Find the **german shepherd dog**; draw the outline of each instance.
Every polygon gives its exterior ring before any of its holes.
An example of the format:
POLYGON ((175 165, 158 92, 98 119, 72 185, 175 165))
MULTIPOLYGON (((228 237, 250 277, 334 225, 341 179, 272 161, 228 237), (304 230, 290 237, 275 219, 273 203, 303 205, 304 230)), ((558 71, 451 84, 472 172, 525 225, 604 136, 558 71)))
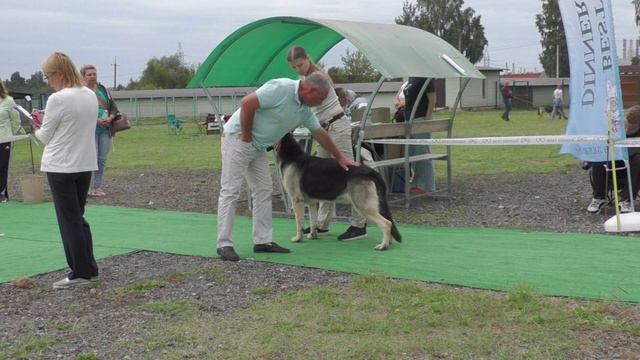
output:
POLYGON ((545 114, 550 117, 551 114, 553 110, 553 107, 548 105, 544 105, 546 106, 539 106, 538 109, 537 113, 540 119, 545 114))
POLYGON ((385 182, 377 172, 371 168, 364 165, 352 167, 346 172, 336 160, 311 156, 304 152, 292 135, 288 132, 275 147, 283 180, 283 186, 290 197, 293 207, 297 229, 296 235, 290 240, 297 243, 303 240, 304 210, 305 204, 309 205, 310 227, 309 238, 317 238, 316 226, 317 222, 317 203, 321 201, 350 202, 357 211, 369 221, 377 224, 383 233, 383 241, 374 248, 377 250, 386 250, 390 245, 391 237, 401 243, 401 236, 393 220, 387 201, 385 182))

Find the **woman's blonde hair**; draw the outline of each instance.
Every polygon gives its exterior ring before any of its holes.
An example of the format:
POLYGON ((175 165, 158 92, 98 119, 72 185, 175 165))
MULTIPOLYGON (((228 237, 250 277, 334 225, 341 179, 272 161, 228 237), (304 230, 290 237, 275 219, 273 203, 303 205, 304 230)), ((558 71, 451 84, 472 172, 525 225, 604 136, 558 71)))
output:
POLYGON ((4 99, 5 98, 9 95, 8 92, 7 88, 6 88, 4 83, 1 78, 0 81, 0 99, 4 99))
POLYGON ((90 70, 97 70, 95 66, 91 64, 85 64, 87 65, 83 65, 80 69, 80 73, 82 77, 84 77, 87 71, 90 70))
POLYGON ((41 67, 46 76, 47 73, 54 73, 60 71, 62 75, 64 87, 70 87, 83 86, 83 80, 72 61, 66 54, 59 52, 55 52, 43 61, 41 67))

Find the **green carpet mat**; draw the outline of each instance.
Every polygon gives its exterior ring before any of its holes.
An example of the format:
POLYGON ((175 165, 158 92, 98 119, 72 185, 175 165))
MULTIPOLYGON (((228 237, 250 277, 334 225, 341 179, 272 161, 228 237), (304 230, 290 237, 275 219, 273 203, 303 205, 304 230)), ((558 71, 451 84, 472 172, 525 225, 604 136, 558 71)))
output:
MULTIPOLYGON (((388 251, 380 252, 372 250, 382 237, 375 225, 369 229, 369 239, 349 242, 336 242, 337 233, 346 228, 346 224, 334 224, 332 236, 295 244, 288 243, 295 227, 292 219, 274 218, 274 241, 291 248, 292 254, 253 254, 251 237, 251 218, 237 217, 234 232, 237 253, 243 258, 362 274, 371 272, 393 277, 508 291, 521 284, 531 286, 543 294, 585 298, 640 302, 640 241, 635 237, 601 235, 569 234, 474 228, 451 228, 404 225, 398 226, 405 242, 393 244, 388 251)), ((87 206, 86 216, 92 228, 96 256, 101 258, 140 249, 190 255, 215 256, 215 215, 101 206, 87 206)), ((67 267, 66 266, 52 203, 36 204, 8 203, 0 205, 2 223, 0 227, 0 282, 67 267)))

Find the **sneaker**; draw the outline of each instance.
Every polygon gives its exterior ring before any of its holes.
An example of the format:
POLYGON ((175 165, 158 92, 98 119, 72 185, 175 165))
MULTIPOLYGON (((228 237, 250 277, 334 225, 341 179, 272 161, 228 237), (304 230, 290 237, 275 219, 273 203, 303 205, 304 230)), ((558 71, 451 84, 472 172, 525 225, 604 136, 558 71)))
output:
POLYGON ((92 187, 90 190, 89 188, 88 195, 89 196, 95 196, 96 194, 95 195, 95 191, 92 187))
POLYGON ((419 187, 415 186, 410 188, 410 194, 413 195, 418 195, 425 194, 426 192, 425 190, 419 187))
POLYGON ((632 209, 631 204, 628 200, 626 201, 621 201, 619 204, 620 212, 623 213, 628 213, 632 212, 632 209))
MULTIPOLYGON (((326 236, 329 234, 329 230, 327 229, 321 229, 316 227, 316 231, 319 237, 320 236, 326 236)), ((308 227, 302 230, 304 235, 308 235, 310 232, 310 227, 308 227)))
POLYGON ((289 253, 290 251, 289 249, 282 247, 278 245, 274 242, 270 242, 270 243, 261 244, 257 244, 253 246, 253 251, 257 253, 261 252, 276 253, 289 253))
POLYGON ((54 282, 52 286, 55 289, 66 289, 71 287, 78 286, 87 285, 91 283, 91 280, 82 278, 68 279, 70 278, 66 277, 65 278, 59 281, 54 282))
POLYGON ((100 188, 95 188, 94 193, 95 196, 101 197, 106 196, 106 193, 100 188))
POLYGON ((606 201, 603 199, 599 199, 593 198, 587 209, 588 212, 592 213, 596 213, 605 205, 606 201))
POLYGON ((338 240, 343 241, 347 241, 354 240, 363 239, 367 237, 366 227, 366 223, 363 228, 359 228, 354 226, 350 226, 344 233, 338 236, 338 240))

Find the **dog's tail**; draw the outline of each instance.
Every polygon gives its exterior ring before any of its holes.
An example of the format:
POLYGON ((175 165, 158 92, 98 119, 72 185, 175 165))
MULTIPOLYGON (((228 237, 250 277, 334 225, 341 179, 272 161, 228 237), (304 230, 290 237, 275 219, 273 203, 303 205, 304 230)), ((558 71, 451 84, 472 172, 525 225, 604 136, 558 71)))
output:
POLYGON ((373 175, 379 200, 379 207, 381 215, 385 218, 390 221, 392 225, 391 230, 391 234, 394 239, 399 242, 402 242, 402 237, 394 221, 388 204, 386 190, 386 184, 380 174, 374 170, 371 171, 373 175))

